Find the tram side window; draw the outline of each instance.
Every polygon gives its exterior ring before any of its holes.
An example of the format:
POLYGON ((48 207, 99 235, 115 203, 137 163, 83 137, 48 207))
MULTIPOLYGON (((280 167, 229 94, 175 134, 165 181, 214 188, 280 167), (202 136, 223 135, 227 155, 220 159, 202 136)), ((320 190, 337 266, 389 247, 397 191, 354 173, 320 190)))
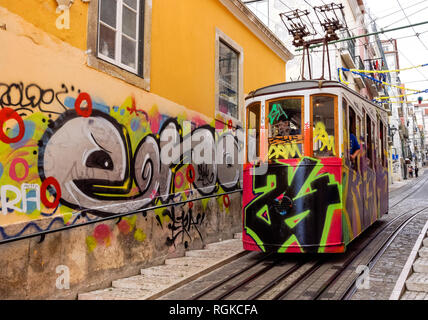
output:
POLYGON ((369 116, 366 113, 366 138, 367 144, 366 149, 368 161, 368 166, 372 168, 373 168, 374 163, 373 158, 373 154, 372 137, 372 133, 373 133, 372 129, 373 125, 371 120, 369 116))
POLYGON ((383 129, 383 156, 384 158, 383 165, 386 169, 388 167, 388 163, 387 140, 387 134, 386 127, 384 124, 383 129))
POLYGON ((379 133, 380 133, 379 135, 381 148, 380 152, 381 156, 381 160, 382 166, 386 167, 385 143, 385 128, 384 124, 382 120, 380 120, 379 133))
POLYGON ((252 162, 256 160, 260 155, 260 103, 256 103, 248 106, 247 119, 247 161, 252 162))
POLYGON ((343 121, 342 125, 343 125, 343 139, 344 151, 343 149, 344 156, 347 160, 349 158, 348 153, 349 155, 349 150, 348 146, 349 140, 348 121, 348 104, 346 100, 344 99, 343 98, 342 103, 343 121))
POLYGON ((298 97, 294 98, 283 98, 278 100, 270 101, 269 106, 268 122, 269 124, 269 159, 281 159, 298 158, 303 155, 302 148, 303 143, 302 134, 302 118, 303 98, 298 97))
POLYGON ((331 157, 337 155, 335 144, 335 98, 331 96, 313 96, 313 100, 312 104, 313 110, 313 154, 317 157, 331 157))
POLYGON ((350 107, 349 110, 350 131, 349 134, 349 150, 352 168, 357 171, 357 156, 359 155, 361 147, 358 141, 357 118, 356 113, 352 107, 350 107))

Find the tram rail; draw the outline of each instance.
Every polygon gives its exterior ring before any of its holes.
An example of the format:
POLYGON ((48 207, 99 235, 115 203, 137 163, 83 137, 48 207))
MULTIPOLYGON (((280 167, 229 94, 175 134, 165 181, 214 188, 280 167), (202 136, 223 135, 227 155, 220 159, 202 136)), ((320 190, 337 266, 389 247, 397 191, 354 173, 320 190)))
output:
MULTIPOLYGON (((405 227, 415 218, 428 210, 428 207, 417 207, 411 211, 402 213, 393 218, 384 225, 374 231, 372 226, 366 232, 369 236, 362 239, 349 248, 349 253, 344 256, 331 255, 313 256, 302 256, 290 262, 290 256, 276 255, 274 253, 264 254, 257 260, 191 297, 191 300, 204 299, 211 296, 213 300, 224 300, 233 297, 235 293, 243 294, 250 285, 265 275, 274 268, 285 269, 255 292, 251 292, 243 299, 248 300, 262 299, 268 295, 272 301, 286 299, 297 289, 305 286, 305 281, 311 280, 310 278, 320 279, 326 272, 334 270, 333 274, 319 286, 314 289, 312 284, 299 291, 305 293, 304 298, 316 300, 321 299, 330 299, 335 296, 339 300, 350 300, 357 290, 357 280, 361 275, 355 273, 355 265, 365 265, 371 270, 382 255, 405 227), (341 290, 333 289, 340 281, 341 290), (245 273, 249 273, 242 279, 236 279, 245 273), (373 247, 368 255, 366 251, 369 246, 373 247), (282 287, 285 282, 289 283, 282 287), (341 261, 341 257, 346 260, 341 261)), ((410 188, 408 192, 389 208, 394 207, 424 186, 427 180, 423 178, 410 188)))

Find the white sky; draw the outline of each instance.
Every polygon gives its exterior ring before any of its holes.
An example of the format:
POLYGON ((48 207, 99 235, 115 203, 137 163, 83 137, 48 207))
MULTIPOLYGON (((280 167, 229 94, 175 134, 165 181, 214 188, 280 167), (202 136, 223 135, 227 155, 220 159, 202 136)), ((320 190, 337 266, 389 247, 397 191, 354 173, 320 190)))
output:
MULTIPOLYGON (((366 6, 372 18, 376 21, 378 31, 405 26, 422 22, 428 21, 428 0, 364 0, 366 6), (400 7, 401 6, 408 17, 408 21, 400 7)), ((400 69, 428 63, 428 22, 427 24, 419 26, 381 34, 379 36, 381 40, 396 39, 398 44, 400 69), (419 40, 414 33, 420 33, 419 40)), ((428 66, 420 68, 401 72, 399 75, 402 83, 408 88, 419 90, 424 90, 428 89, 428 66)), ((288 11, 302 6, 302 4, 312 11, 309 5, 316 6, 338 1, 334 0, 276 0, 275 2, 279 10, 288 11)), ((264 1, 257 3, 253 3, 251 7, 256 8, 262 20, 267 23, 268 13, 266 3, 264 1)), ((296 53, 291 43, 292 38, 286 33, 285 45, 292 51, 296 53)), ((417 96, 423 96, 424 99, 428 100, 428 94, 409 95, 408 100, 412 101, 417 100, 417 96)), ((300 69, 300 59, 298 65, 298 72, 300 69)))
MULTIPOLYGON (((428 1, 416 0, 365 0, 366 6, 370 11, 370 15, 375 19, 379 30, 382 28, 385 30, 422 22, 428 21, 428 1), (408 21, 400 7, 400 3, 409 19, 408 21)), ((399 58, 400 68, 404 68, 428 63, 428 22, 427 24, 419 26, 386 33, 380 35, 381 40, 385 40, 393 38, 398 39, 397 43, 399 52, 399 58), (420 33, 420 42, 416 36, 401 39, 400 38, 415 35, 415 33, 420 33)), ((409 88, 421 90, 428 89, 428 66, 412 70, 400 72, 401 81, 409 88)), ((417 100, 418 95, 413 95, 408 97, 409 100, 417 100)), ((428 94, 420 94, 426 99, 428 99, 428 94)))

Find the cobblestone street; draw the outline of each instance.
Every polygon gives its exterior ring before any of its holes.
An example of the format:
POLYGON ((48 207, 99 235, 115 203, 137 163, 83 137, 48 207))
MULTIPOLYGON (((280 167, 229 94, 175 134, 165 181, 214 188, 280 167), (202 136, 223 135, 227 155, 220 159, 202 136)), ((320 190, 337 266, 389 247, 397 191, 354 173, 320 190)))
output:
MULTIPOLYGON (((356 292, 352 299, 355 300, 386 300, 390 297, 396 283, 414 245, 421 231, 428 219, 428 212, 418 216, 405 227, 384 253, 370 272, 370 289, 361 289, 356 292)), ((405 211, 409 211, 415 208, 420 207, 428 206, 428 185, 427 181, 428 177, 428 170, 425 170, 425 174, 421 177, 423 185, 418 191, 401 202, 397 206, 390 210, 388 215, 383 217, 382 220, 391 219, 405 211)), ((398 198, 404 196, 400 193, 419 182, 415 179, 396 191, 391 191, 390 205, 398 198)))

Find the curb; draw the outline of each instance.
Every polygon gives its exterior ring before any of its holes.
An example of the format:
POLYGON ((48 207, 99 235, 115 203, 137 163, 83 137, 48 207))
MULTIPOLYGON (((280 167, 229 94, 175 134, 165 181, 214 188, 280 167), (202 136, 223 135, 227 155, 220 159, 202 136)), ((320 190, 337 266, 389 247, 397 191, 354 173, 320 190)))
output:
POLYGON ((414 262, 418 254, 418 252, 425 237, 428 229, 428 221, 427 221, 420 234, 415 244, 401 273, 398 279, 390 297, 389 300, 399 300, 401 296, 405 290, 405 283, 407 279, 411 273, 414 262))

